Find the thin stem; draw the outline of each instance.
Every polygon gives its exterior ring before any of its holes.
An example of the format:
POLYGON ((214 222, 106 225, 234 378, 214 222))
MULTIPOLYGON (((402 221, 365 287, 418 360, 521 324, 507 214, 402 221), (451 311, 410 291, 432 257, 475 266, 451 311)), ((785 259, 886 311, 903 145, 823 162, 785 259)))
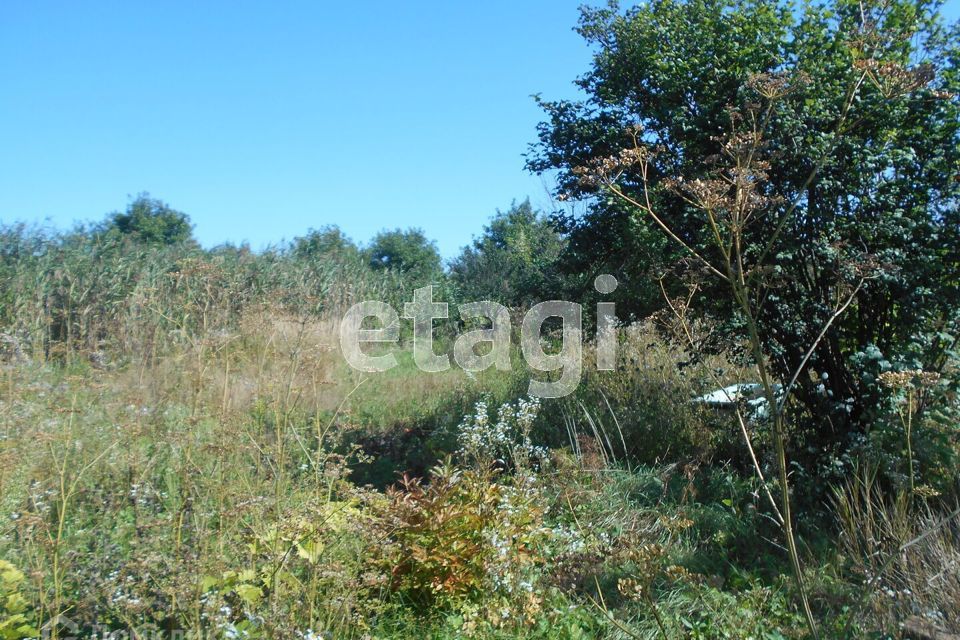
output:
POLYGON ((815 350, 820 343, 835 320, 841 316, 853 301, 864 283, 864 279, 861 279, 857 286, 847 299, 830 317, 796 369, 789 383, 785 388, 780 403, 780 409, 782 409, 805 366, 815 350))
POLYGON ((913 389, 908 390, 908 402, 906 424, 906 438, 908 457, 909 474, 910 494, 912 499, 915 492, 915 484, 914 468, 911 437, 912 427, 912 419, 914 410, 913 401, 913 389))
MULTIPOLYGON (((735 413, 748 451, 756 474, 767 497, 769 502, 781 525, 783 524, 784 519, 769 488, 757 458, 745 421, 738 405, 735 405, 735 413)), ((661 280, 659 284, 666 303, 679 322, 684 334, 684 337, 691 349, 695 350, 696 346, 685 315, 680 312, 669 298, 661 280)), ((723 383, 712 369, 708 371, 715 384, 722 387, 723 383)))
POLYGON ((679 244, 693 256, 699 260, 712 274, 726 281, 728 278, 707 260, 675 234, 656 214, 651 207, 648 199, 646 205, 640 203, 626 194, 613 183, 609 183, 608 188, 616 195, 631 204, 646 212, 673 240, 679 244))

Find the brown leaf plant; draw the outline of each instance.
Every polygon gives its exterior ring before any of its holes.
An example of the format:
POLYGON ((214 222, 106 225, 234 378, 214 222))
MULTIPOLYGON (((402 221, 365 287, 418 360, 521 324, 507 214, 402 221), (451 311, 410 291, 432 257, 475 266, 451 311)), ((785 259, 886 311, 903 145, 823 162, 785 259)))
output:
POLYGON ((547 534, 543 521, 546 506, 532 477, 520 475, 512 480, 500 478, 493 471, 457 468, 448 461, 433 469, 428 483, 405 475, 398 488, 390 488, 377 516, 382 541, 375 553, 373 563, 390 576, 390 590, 405 600, 463 614, 465 629, 481 624, 497 627, 532 622, 542 603, 534 588, 538 570, 545 562, 540 550, 547 534))

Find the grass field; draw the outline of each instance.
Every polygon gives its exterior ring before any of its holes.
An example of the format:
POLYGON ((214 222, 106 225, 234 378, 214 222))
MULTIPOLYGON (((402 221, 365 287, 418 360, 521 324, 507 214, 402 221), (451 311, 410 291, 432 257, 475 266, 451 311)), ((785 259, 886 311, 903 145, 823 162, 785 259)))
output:
MULTIPOLYGON (((8 638, 36 636, 42 625, 54 637, 107 630, 233 638, 541 637, 556 638, 624 637, 771 638, 803 636, 804 626, 788 587, 786 558, 777 551, 777 528, 761 486, 742 466, 705 463, 731 439, 724 417, 693 410, 686 400, 710 381, 701 365, 678 377, 674 361, 683 356, 642 328, 623 334, 623 359, 636 358, 630 344, 644 348, 646 362, 613 378, 594 371, 574 398, 532 405, 513 403, 525 391, 526 373, 421 373, 404 350, 398 367, 366 378, 345 367, 335 346, 335 323, 259 317, 147 361, 73 358, 71 364, 9 363, 2 370, 0 465, 2 632, 8 638)), ((888 611, 863 593, 816 527, 805 527, 805 556, 819 614, 842 635, 857 636, 870 612, 888 611)), ((846 510, 855 527, 866 518, 851 501, 846 510)), ((936 543, 956 554, 948 538, 936 543)))

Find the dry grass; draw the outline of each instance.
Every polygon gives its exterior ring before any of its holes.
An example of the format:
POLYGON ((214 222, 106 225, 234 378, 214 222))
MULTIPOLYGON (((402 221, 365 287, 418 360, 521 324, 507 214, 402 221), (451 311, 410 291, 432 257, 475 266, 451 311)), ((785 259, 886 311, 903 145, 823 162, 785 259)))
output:
POLYGON ((840 529, 840 546, 859 589, 863 590, 861 607, 876 628, 894 631, 908 618, 918 616, 948 632, 960 633, 960 616, 956 605, 960 600, 960 524, 956 511, 948 512, 920 496, 901 493, 892 498, 881 492, 874 473, 861 469, 846 485, 836 491, 835 508, 840 529))

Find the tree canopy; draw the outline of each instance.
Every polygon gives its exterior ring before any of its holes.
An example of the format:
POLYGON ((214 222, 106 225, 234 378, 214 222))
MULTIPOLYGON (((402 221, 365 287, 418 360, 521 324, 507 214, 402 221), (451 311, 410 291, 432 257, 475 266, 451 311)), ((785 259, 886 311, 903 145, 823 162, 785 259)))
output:
POLYGON ((443 271, 439 252, 434 241, 428 239, 422 229, 411 228, 406 230, 399 229, 382 231, 375 236, 366 250, 371 266, 376 269, 392 269, 409 275, 412 282, 427 284, 441 276, 443 271))
POLYGON ((184 213, 173 209, 161 200, 151 198, 148 193, 140 193, 129 205, 124 213, 117 212, 110 215, 103 228, 108 232, 114 232, 146 244, 172 245, 190 241, 192 237, 192 227, 189 217, 184 213))
POLYGON ((557 287, 551 269, 564 247, 563 239, 542 214, 534 210, 529 199, 518 204, 514 203, 506 212, 498 211, 479 237, 475 238, 450 265, 450 273, 462 297, 469 300, 491 300, 512 307, 529 306, 544 299, 545 293, 553 290, 557 287))
POLYGON ((299 259, 335 258, 345 261, 352 261, 360 257, 360 252, 355 243, 336 225, 330 225, 317 229, 310 229, 305 236, 296 238, 293 242, 292 249, 294 255, 299 259))
MULTIPOLYGON (((616 6, 583 9, 579 31, 595 49, 592 68, 576 82, 588 97, 578 101, 540 101, 547 115, 527 162, 537 172, 559 170, 559 196, 589 202, 585 216, 557 218, 572 240, 567 269, 585 272, 610 271, 626 265, 650 282, 669 272, 673 283, 699 282, 703 265, 690 257, 694 251, 711 263, 719 261, 712 228, 696 206, 711 195, 728 145, 757 141, 763 157, 761 171, 734 179, 756 180, 755 194, 763 201, 744 233, 746 262, 741 268, 760 283, 759 318, 766 352, 783 378, 800 364, 809 346, 817 344, 798 381, 797 394, 816 424, 818 446, 864 427, 879 399, 877 377, 883 370, 913 367, 937 370, 957 343, 960 302, 960 181, 960 89, 958 28, 943 26, 933 2, 897 0, 882 3, 841 0, 796 8, 775 0, 656 0, 623 12, 616 6), (628 200, 610 197, 591 175, 599 170, 611 175, 628 200), (852 303, 820 342, 816 338, 847 295, 856 290, 852 303), (667 237, 648 211, 652 209, 675 237, 667 237)), ((737 318, 731 301, 704 282, 697 303, 702 313, 737 318)), ((654 300, 634 300, 634 310, 655 306, 654 300)))

